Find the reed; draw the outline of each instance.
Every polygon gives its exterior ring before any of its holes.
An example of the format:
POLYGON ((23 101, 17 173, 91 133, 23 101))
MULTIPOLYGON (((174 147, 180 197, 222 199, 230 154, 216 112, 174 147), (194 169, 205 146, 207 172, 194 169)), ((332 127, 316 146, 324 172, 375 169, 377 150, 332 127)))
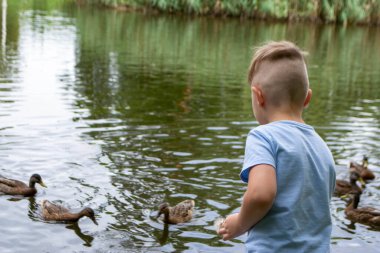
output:
POLYGON ((331 23, 354 24, 375 24, 380 25, 380 0, 283 0, 187 0, 85 0, 90 3, 99 4, 104 6, 117 8, 121 7, 150 9, 170 13, 182 13, 200 15, 216 15, 278 20, 307 20, 316 22, 331 23))

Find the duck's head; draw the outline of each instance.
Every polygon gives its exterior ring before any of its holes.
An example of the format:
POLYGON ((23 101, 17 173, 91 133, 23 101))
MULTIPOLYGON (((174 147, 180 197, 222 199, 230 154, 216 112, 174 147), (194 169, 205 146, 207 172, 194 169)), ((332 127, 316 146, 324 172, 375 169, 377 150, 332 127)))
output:
POLYGON ((169 204, 166 202, 159 205, 159 210, 157 216, 157 218, 162 214, 168 213, 169 211, 169 204))
POLYGON ((366 184, 365 182, 358 172, 354 170, 350 170, 350 182, 354 184, 355 184, 357 180, 358 181, 360 182, 363 188, 364 188, 366 184))
POLYGON ((97 225, 98 225, 98 224, 95 218, 95 213, 93 209, 88 207, 86 208, 85 208, 80 212, 82 216, 85 216, 89 218, 97 225))
POLYGON ((41 185, 43 187, 47 188, 47 187, 42 180, 41 176, 38 174, 33 174, 30 179, 30 187, 34 187, 35 183, 37 183, 41 185))

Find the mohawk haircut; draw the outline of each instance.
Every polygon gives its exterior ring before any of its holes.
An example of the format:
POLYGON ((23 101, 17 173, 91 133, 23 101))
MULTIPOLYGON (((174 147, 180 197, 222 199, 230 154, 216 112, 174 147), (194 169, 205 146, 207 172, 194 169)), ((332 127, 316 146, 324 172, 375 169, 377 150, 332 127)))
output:
POLYGON ((306 62, 305 57, 308 55, 307 52, 300 50, 296 45, 291 42, 287 41, 281 41, 277 42, 271 41, 260 47, 255 47, 255 53, 251 62, 248 73, 248 82, 250 85, 257 70, 261 62, 265 60, 272 61, 283 59, 299 59, 306 62))

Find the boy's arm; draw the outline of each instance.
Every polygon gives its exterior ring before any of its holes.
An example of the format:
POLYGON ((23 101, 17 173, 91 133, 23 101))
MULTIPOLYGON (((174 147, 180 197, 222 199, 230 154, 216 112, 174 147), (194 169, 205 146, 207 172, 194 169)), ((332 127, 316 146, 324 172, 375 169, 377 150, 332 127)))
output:
POLYGON ((229 216, 226 219, 221 225, 218 234, 222 235, 224 240, 229 240, 241 235, 247 231, 265 216, 273 204, 276 195, 277 187, 275 170, 271 165, 259 164, 250 169, 247 189, 243 197, 243 200, 240 212, 229 216))

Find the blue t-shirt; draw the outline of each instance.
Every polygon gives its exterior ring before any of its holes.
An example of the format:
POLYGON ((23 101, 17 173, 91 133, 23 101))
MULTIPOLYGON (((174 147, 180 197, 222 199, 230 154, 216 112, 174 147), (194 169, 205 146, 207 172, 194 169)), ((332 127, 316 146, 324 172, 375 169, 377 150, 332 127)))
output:
POLYGON ((248 252, 254 252, 265 253, 270 252, 299 253, 325 253, 330 251, 330 239, 332 227, 329 203, 335 187, 335 169, 333 157, 326 144, 311 126, 293 121, 277 121, 264 125, 259 126, 249 132, 246 143, 244 163, 240 176, 243 181, 247 183, 250 169, 255 165, 266 164, 273 166, 276 172, 277 182, 277 193, 273 205, 267 214, 254 226, 248 232, 246 243, 248 252))

